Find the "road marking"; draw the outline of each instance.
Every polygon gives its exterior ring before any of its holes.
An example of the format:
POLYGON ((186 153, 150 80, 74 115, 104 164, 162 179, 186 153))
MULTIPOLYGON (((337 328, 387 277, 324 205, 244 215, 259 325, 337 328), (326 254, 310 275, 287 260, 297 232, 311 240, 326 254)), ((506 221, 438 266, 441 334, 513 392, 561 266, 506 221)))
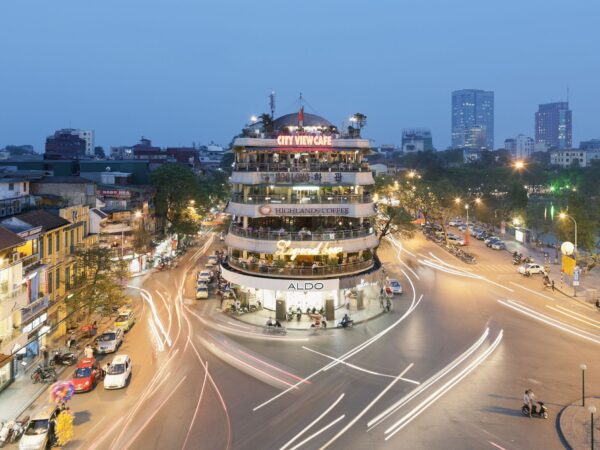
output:
POLYGON ((587 320, 586 319, 579 318, 574 315, 569 311, 563 311, 557 308, 553 307, 549 305, 545 305, 546 307, 564 315, 565 315, 574 319, 581 322, 596 328, 600 329, 600 326, 592 322, 596 322, 592 320, 591 319, 587 320))
POLYGON ((451 362, 428 379, 417 388, 410 392, 395 403, 386 409, 367 423, 368 431, 374 428, 381 423, 430 386, 432 385, 456 367, 477 350, 482 345, 489 334, 489 328, 486 328, 477 341, 464 352, 451 362))
MULTIPOLYGON (((340 363, 345 365, 351 368, 367 373, 383 377, 391 378, 393 379, 397 377, 393 375, 384 374, 372 371, 355 365, 344 361, 340 361, 339 359, 332 356, 328 355, 302 345, 302 348, 306 350, 327 358, 335 361, 339 361, 340 363)), ((419 382, 411 379, 403 378, 402 380, 410 383, 419 385, 419 382)))
POLYGON ((379 394, 352 420, 336 434, 336 435, 320 448, 320 450, 323 450, 327 448, 349 429, 363 416, 379 401, 379 399, 385 395, 404 375, 415 363, 411 363, 379 394))
POLYGON ((336 424, 337 423, 345 418, 345 414, 343 414, 335 420, 330 423, 304 440, 292 448, 291 450, 295 450, 319 435, 336 424))
POLYGON ((106 416, 103 416, 86 434, 86 435, 90 433, 105 420, 106 416))
POLYGON ((506 449, 491 441, 488 441, 491 445, 499 449, 500 450, 506 450, 506 449))
POLYGON ((509 283, 515 286, 520 288, 547 299, 553 301, 555 301, 555 299, 551 297, 541 293, 525 287, 511 281, 509 283))
POLYGON ((500 343, 503 337, 503 330, 501 330, 495 340, 488 349, 487 349, 474 361, 465 367, 465 368, 426 399, 398 421, 387 429, 384 433, 389 435, 385 439, 386 441, 393 437, 393 436, 416 418, 430 406, 441 397, 472 372, 477 367, 488 358, 491 353, 495 350, 500 343))
POLYGON ((559 321, 549 316, 543 314, 519 304, 511 300, 506 301, 498 300, 498 302, 516 311, 552 326, 566 332, 590 341, 597 344, 600 344, 600 339, 598 336, 575 327, 559 321))
MULTIPOLYGON (((560 305, 557 305, 558 308, 565 310, 571 313, 586 319, 598 324, 600 324, 600 321, 597 321, 589 317, 571 310, 560 305)), ((577 306, 582 306, 580 305, 579 305, 577 306)))
MULTIPOLYGON (((306 432, 317 423, 335 407, 344 397, 346 393, 342 393, 339 398, 314 420, 306 427, 289 441, 283 446, 282 446, 280 450, 284 450, 292 444, 306 432)), ((306 440, 298 444, 295 448, 308 441, 306 440)), ((317 435, 312 435, 311 439, 316 436, 317 435)))

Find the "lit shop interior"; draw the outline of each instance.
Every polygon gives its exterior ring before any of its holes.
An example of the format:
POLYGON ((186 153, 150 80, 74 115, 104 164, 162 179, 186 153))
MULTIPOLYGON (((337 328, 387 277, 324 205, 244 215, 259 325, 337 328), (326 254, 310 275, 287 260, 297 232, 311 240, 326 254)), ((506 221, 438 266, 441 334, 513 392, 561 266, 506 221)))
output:
POLYGON ((272 148, 258 149, 245 149, 236 152, 234 170, 255 170, 260 167, 270 170, 285 170, 296 171, 309 170, 326 171, 333 170, 354 171, 369 170, 367 162, 360 150, 314 149, 304 149, 300 152, 293 149, 278 151, 272 148))

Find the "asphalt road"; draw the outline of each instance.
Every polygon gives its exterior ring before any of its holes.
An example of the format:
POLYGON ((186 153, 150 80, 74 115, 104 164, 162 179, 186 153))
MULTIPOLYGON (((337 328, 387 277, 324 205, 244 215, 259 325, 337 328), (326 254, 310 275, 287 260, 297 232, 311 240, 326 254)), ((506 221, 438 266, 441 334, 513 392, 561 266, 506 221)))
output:
POLYGON ((542 289, 539 277, 526 279, 517 274, 508 252, 494 252, 473 239, 470 247, 479 259, 476 265, 465 265, 430 242, 417 238, 409 242, 385 242, 379 252, 390 277, 401 279, 406 293, 396 297, 391 312, 350 329, 330 329, 316 332, 290 332, 285 336, 274 336, 219 313, 217 300, 199 301, 188 298, 194 273, 218 244, 209 240, 186 255, 176 269, 132 280, 139 318, 119 352, 132 356, 134 376, 126 389, 106 392, 101 384, 91 393, 76 395, 70 404, 76 415, 74 441, 67 447, 98 449, 172 449, 195 448, 211 449, 374 448, 480 449, 563 448, 554 422, 559 409, 580 396, 580 362, 588 363, 588 393, 600 391, 600 314, 579 302, 542 289), (532 419, 521 416, 522 393, 528 387, 549 406, 550 420, 532 419))

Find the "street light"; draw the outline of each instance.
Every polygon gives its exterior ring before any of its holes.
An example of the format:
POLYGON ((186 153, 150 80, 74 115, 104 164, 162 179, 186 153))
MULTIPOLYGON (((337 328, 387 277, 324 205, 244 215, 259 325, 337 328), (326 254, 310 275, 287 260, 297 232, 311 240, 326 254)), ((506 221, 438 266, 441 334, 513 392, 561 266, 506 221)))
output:
POLYGON ((518 160, 513 163, 513 167, 517 170, 519 170, 519 171, 525 168, 525 162, 521 160, 518 160))
POLYGON ((575 260, 577 260, 578 253, 577 246, 577 233, 578 235, 577 228, 577 223, 573 216, 570 215, 563 212, 562 212, 560 213, 559 214, 559 218, 562 219, 569 218, 574 224, 574 235, 575 233, 574 240, 574 248, 575 260))
POLYGON ((580 368, 582 372, 582 406, 585 407, 585 372, 587 368, 587 365, 583 363, 580 366, 580 368))
POLYGON ((594 450, 594 416, 596 412, 596 408, 593 404, 588 407, 588 411, 590 412, 591 416, 590 420, 591 440, 591 450, 594 450))
POLYGON ((138 210, 136 211, 135 212, 135 217, 136 219, 140 219, 142 216, 142 212, 138 210))
MULTIPOLYGON (((480 205, 482 202, 481 198, 478 197, 474 199, 475 200, 465 202, 466 218, 465 240, 465 243, 468 244, 469 228, 469 208, 471 204, 473 204, 480 205)), ((460 197, 455 197, 455 203, 459 205, 462 201, 460 197)))

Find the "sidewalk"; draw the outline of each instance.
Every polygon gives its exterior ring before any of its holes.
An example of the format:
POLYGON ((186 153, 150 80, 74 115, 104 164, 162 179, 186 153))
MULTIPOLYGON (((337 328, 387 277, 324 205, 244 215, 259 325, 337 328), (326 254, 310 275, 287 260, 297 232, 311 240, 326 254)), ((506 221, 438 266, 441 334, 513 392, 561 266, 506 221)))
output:
POLYGON ((600 445, 600 397, 590 397, 585 400, 586 407, 581 406, 581 401, 567 406, 561 410, 558 426, 561 437, 569 447, 575 450, 591 448, 591 415, 587 406, 594 405, 598 409, 594 417, 594 443, 597 449, 600 445))
MULTIPOLYGON (((31 372, 42 362, 40 356, 30 362, 24 370, 20 369, 20 372, 9 386, 0 393, 0 420, 11 420, 19 417, 42 395, 47 391, 51 384, 33 384, 30 378, 31 372)), ((78 338, 79 350, 74 351, 78 358, 82 355, 85 345, 92 342, 94 338, 78 338)), ((61 375, 67 370, 76 366, 55 366, 58 377, 58 381, 62 379, 61 375)), ((100 322, 98 329, 98 335, 107 329, 112 322, 112 318, 105 323, 100 322)), ((65 347, 56 341, 50 346, 50 350, 65 347)), ((68 337, 64 335, 64 340, 68 337)))
MULTIPOLYGON (((361 310, 357 310, 353 308, 349 310, 344 307, 338 308, 335 312, 335 323, 328 321, 328 328, 335 328, 335 324, 337 324, 347 312, 356 325, 357 324, 370 320, 384 313, 384 311, 380 306, 379 301, 371 300, 366 302, 365 308, 361 310)), ((222 313, 229 317, 256 326, 264 327, 269 317, 275 319, 275 312, 267 309, 262 309, 256 312, 248 313, 239 315, 235 313, 222 313)), ((299 322, 295 316, 292 321, 284 321, 280 323, 289 330, 308 330, 314 322, 307 313, 303 313, 299 322)), ((397 296, 392 302, 392 309, 402 307, 399 303, 403 297, 397 296)))

